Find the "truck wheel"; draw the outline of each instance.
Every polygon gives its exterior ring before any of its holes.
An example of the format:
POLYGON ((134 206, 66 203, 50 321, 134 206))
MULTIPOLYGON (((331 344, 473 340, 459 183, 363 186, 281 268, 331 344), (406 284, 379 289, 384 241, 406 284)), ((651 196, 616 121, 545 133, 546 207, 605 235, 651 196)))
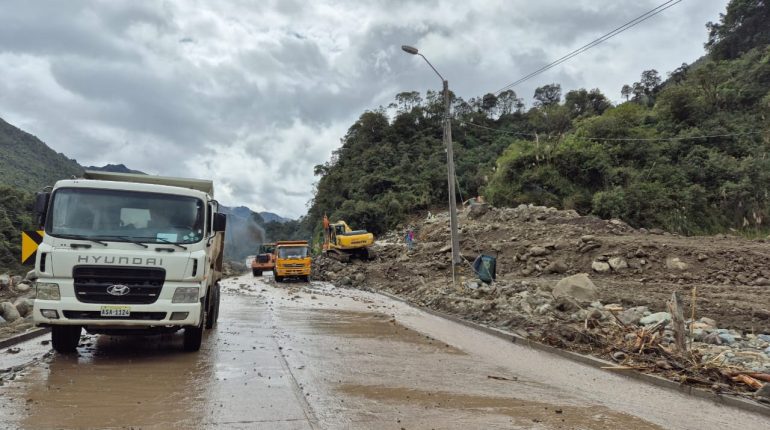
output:
POLYGON ((218 318, 219 313, 220 297, 220 287, 218 283, 216 283, 212 290, 211 302, 210 309, 206 323, 206 329, 213 329, 216 325, 218 318))
POLYGON ((262 275, 262 271, 255 269, 253 269, 252 272, 253 272, 253 276, 258 277, 256 276, 260 276, 262 275))
POLYGON ((75 352, 80 340, 81 328, 80 326, 52 326, 52 343, 53 349, 59 353, 71 353, 75 352))
POLYGON ((208 313, 206 308, 202 302, 201 305, 201 318, 198 326, 193 327, 189 326, 184 329, 184 334, 183 350, 189 352, 195 352, 200 350, 204 329, 206 325, 207 315, 208 313))
POLYGON ((307 283, 311 282, 310 281, 310 277, 308 276, 303 276, 302 280, 307 283))
POLYGON ((279 276, 280 275, 275 275, 275 278, 276 282, 280 283, 283 282, 283 277, 279 276))

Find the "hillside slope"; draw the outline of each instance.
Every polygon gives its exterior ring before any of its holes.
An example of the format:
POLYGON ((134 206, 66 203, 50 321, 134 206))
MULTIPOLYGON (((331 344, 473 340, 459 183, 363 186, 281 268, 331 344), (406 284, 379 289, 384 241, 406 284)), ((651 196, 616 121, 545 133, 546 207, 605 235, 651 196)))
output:
POLYGON ((68 158, 64 155, 53 150, 36 137, 0 119, 0 184, 9 186, 23 191, 32 192, 39 191, 42 187, 51 185, 59 179, 81 175, 84 169, 74 160, 68 158))

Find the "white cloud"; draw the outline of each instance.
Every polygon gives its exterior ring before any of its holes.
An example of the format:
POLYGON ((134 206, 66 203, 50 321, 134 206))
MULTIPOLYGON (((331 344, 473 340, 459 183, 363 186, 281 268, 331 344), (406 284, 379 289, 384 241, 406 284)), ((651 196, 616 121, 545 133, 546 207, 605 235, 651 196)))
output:
MULTIPOLYGON (((10 1, 0 3, 0 117, 42 138, 49 146, 85 164, 121 163, 150 173, 214 178, 222 202, 228 205, 246 205, 295 217, 303 214, 314 187, 313 165, 324 163, 354 120, 365 110, 388 104, 397 91, 439 89, 439 81, 421 60, 401 52, 400 44, 416 44, 450 82, 454 92, 468 99, 497 89, 661 3, 657 0, 636 2, 489 0, 476 2, 397 0, 299 2, 283 0, 253 2, 249 0, 136 2, 128 1, 10 1)), ((728 0, 706 0, 682 3, 598 47, 514 89, 529 102, 536 86, 559 81, 564 89, 597 87, 617 101, 620 87, 637 79, 643 69, 657 68, 662 74, 701 56, 706 35, 704 24, 723 11, 728 0)))

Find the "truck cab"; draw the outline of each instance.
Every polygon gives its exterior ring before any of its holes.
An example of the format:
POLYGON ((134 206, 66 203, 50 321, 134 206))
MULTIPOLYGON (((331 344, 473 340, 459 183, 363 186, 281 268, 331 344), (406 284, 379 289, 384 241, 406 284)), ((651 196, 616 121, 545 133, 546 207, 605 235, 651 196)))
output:
POLYGON ((52 328, 52 345, 56 351, 66 353, 75 351, 82 331, 115 335, 124 334, 149 334, 184 330, 184 350, 196 351, 200 348, 204 329, 213 328, 218 318, 226 217, 218 211, 218 204, 213 198, 213 182, 204 180, 87 171, 84 178, 58 181, 49 193, 38 193, 35 208, 46 233, 36 255, 35 270, 37 297, 34 304, 33 317, 37 325, 52 328))
POLYGON ((276 282, 282 282, 287 278, 299 278, 308 283, 311 272, 311 264, 312 260, 311 255, 310 248, 307 241, 277 241, 274 252, 275 264, 274 275, 276 282))

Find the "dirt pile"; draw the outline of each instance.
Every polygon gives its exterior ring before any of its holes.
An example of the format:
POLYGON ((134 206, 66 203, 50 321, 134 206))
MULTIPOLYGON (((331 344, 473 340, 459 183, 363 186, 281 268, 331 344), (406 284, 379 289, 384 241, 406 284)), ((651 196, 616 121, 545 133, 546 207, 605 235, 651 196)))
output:
POLYGON ((314 266, 315 277, 343 285, 393 293, 414 303, 515 332, 552 345, 597 355, 630 367, 709 384, 722 391, 738 390, 732 380, 735 372, 770 373, 770 243, 724 235, 708 237, 684 237, 657 230, 635 229, 618 220, 602 220, 552 208, 523 205, 516 208, 497 209, 486 206, 471 207, 460 216, 462 253, 470 262, 459 268, 452 283, 447 214, 432 215, 411 224, 418 234, 415 249, 408 252, 400 230, 378 238, 376 261, 345 264, 319 257, 314 266), (667 303, 675 290, 682 297, 687 321, 689 353, 687 360, 674 358, 671 351, 674 335, 667 303), (469 263, 481 253, 497 257, 497 281, 489 286, 478 281, 469 263))

